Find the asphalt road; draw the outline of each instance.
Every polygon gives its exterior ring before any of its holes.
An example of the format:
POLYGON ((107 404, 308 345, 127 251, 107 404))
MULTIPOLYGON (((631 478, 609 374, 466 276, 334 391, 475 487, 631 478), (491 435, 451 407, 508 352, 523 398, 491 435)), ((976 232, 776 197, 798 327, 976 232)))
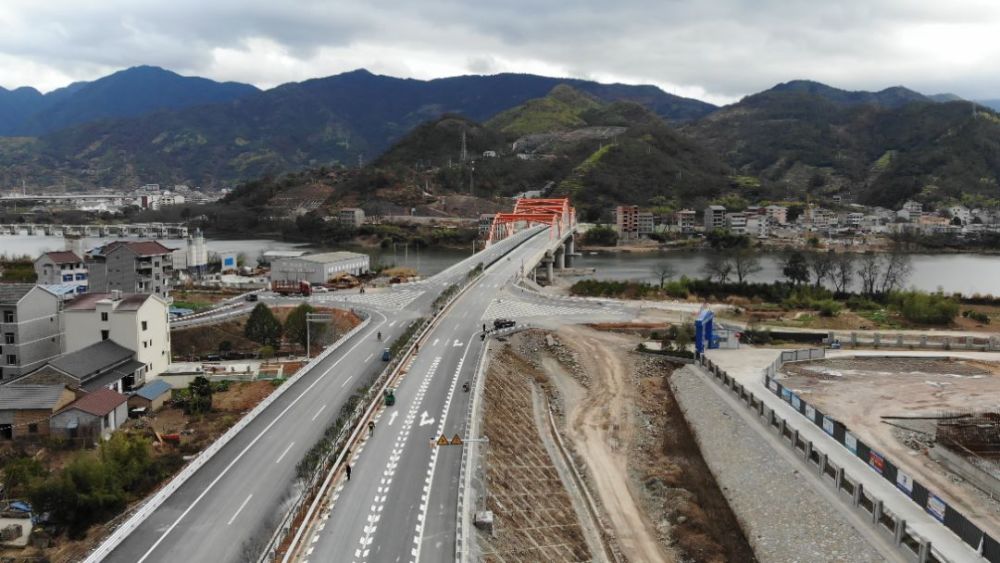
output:
MULTIPOLYGON (((200 469, 112 551, 105 560, 117 562, 223 562, 247 560, 270 535, 296 495, 295 467, 333 421, 353 390, 352 385, 385 368, 380 356, 386 344, 377 340, 374 333, 381 331, 386 342, 399 335, 408 321, 427 313, 434 298, 444 287, 462 280, 479 262, 497 257, 522 240, 500 243, 461 262, 425 282, 426 291, 403 310, 386 313, 373 310, 371 323, 323 361, 311 369, 200 469)), ((445 325, 451 341, 469 342, 468 329, 445 325)), ((451 343, 447 349, 449 357, 462 348, 451 343)), ((440 342, 431 350, 445 350, 444 342, 440 342)), ((421 353, 421 361, 431 355, 421 353)), ((491 297, 480 292, 480 299, 491 297)))
POLYGON ((305 542, 304 560, 316 562, 339 562, 454 561, 455 534, 461 453, 461 447, 430 447, 430 442, 441 435, 465 437, 465 415, 471 395, 463 391, 460 383, 472 378, 482 347, 483 314, 494 299, 504 299, 520 267, 520 257, 533 253, 550 242, 544 234, 529 241, 487 270, 483 278, 460 297, 429 333, 396 391, 397 405, 382 410, 373 435, 354 453, 352 479, 336 486, 331 514, 305 542))

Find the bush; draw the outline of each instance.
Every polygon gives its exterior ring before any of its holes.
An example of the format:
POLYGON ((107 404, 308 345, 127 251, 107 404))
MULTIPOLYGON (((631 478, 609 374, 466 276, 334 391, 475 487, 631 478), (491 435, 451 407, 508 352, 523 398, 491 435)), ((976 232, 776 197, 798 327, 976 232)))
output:
POLYGON ((962 312, 962 316, 966 318, 970 318, 982 324, 990 324, 990 317, 985 313, 979 311, 971 310, 966 310, 962 312))
POLYGON ((582 241, 583 245, 598 246, 616 246, 618 239, 618 234, 613 228, 606 226, 598 226, 588 230, 583 234, 582 241))
POLYGON ((944 325, 950 323, 959 312, 959 303, 952 298, 939 294, 930 294, 914 291, 898 292, 891 296, 891 302, 907 320, 915 323, 944 325))

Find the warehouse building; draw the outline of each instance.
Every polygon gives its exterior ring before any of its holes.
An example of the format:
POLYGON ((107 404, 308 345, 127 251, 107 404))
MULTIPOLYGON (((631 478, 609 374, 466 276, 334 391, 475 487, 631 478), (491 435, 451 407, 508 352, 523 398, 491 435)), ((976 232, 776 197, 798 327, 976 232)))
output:
POLYGON ((323 284, 340 273, 346 273, 354 275, 360 275, 368 272, 370 268, 370 260, 368 255, 342 251, 292 257, 284 257, 273 260, 271 264, 271 281, 307 281, 313 284, 323 284))

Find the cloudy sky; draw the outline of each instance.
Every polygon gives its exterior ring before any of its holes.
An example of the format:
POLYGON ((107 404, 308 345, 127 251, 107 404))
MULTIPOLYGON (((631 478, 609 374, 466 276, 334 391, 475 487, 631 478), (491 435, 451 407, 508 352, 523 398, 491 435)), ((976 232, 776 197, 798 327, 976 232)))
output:
POLYGON ((90 80, 125 67, 143 64, 158 65, 184 74, 247 82, 264 87, 361 68, 395 76, 423 78, 512 71, 657 85, 672 92, 722 104, 793 78, 810 78, 848 89, 879 89, 899 83, 927 93, 952 92, 973 99, 1000 98, 1000 3, 993 0, 906 1, 902 0, 852 0, 825 2, 810 0, 499 0, 358 0, 351 2, 324 0, 3 0, 0 10, 0 85, 9 88, 31 84, 44 92, 77 80, 90 80))

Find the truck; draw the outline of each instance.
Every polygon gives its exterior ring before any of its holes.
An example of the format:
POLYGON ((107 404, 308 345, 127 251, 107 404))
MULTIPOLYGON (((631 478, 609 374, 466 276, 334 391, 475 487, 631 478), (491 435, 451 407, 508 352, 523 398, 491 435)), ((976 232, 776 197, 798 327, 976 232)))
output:
POLYGON ((283 280, 285 281, 272 281, 271 286, 273 292, 283 296, 294 295, 310 296, 312 293, 312 287, 310 282, 304 281, 283 280))

